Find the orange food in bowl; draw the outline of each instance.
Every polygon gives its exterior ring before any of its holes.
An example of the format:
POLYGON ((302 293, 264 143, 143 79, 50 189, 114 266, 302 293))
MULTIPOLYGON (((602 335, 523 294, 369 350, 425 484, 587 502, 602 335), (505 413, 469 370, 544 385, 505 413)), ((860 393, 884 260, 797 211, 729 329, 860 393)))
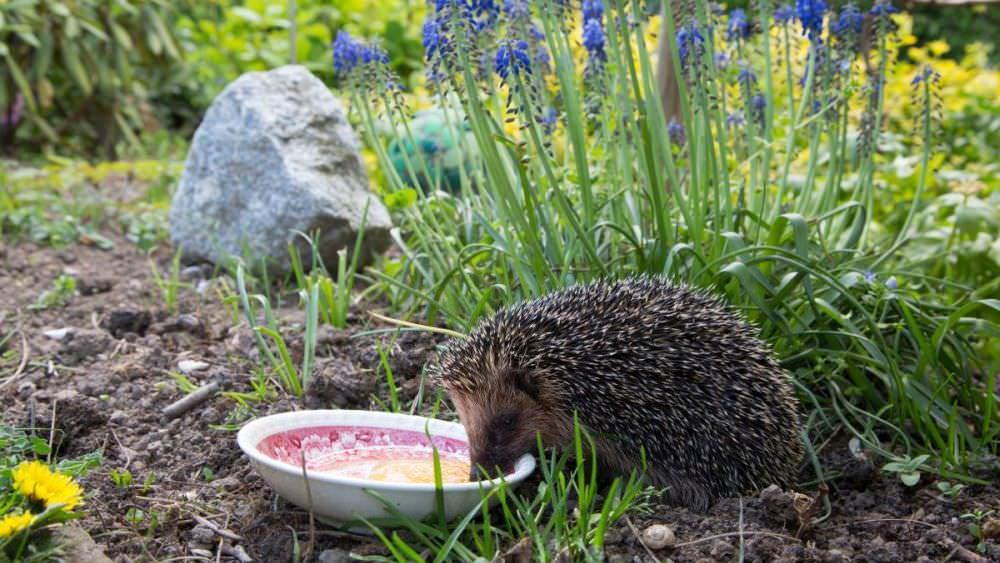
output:
MULTIPOLYGON (((434 483, 434 470, 433 459, 395 459, 378 461, 372 467, 368 475, 368 479, 376 481, 412 483, 434 483)), ((469 481, 470 463, 452 459, 441 458, 440 463, 443 483, 457 483, 469 481)))

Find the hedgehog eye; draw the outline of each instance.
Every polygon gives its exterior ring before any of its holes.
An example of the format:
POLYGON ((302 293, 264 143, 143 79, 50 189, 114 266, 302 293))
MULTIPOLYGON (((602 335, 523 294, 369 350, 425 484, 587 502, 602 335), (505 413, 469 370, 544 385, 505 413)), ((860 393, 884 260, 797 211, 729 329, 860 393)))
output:
POLYGON ((506 430, 513 429, 517 422, 518 418, 518 414, 514 412, 510 412, 499 415, 496 419, 495 425, 502 429, 506 430))

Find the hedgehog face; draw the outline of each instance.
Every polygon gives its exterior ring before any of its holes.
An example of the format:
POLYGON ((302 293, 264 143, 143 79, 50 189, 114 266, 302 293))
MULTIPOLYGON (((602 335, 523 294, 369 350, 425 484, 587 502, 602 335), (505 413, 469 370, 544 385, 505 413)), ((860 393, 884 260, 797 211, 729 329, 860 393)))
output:
POLYGON ((542 401, 536 382, 529 371, 517 369, 505 369, 498 372, 489 385, 476 388, 473 393, 454 390, 450 394, 469 437, 471 471, 470 480, 478 480, 510 471, 518 458, 524 454, 535 451, 537 447, 537 436, 540 432, 544 444, 557 439, 551 412, 542 401))

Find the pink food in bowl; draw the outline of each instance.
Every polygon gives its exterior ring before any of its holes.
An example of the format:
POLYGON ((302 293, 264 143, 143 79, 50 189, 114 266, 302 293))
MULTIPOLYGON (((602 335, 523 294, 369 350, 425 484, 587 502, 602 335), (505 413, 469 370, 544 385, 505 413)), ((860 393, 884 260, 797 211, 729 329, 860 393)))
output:
POLYGON ((261 453, 273 459, 300 467, 304 453, 306 471, 366 480, 405 483, 434 483, 433 448, 437 448, 443 483, 461 483, 469 480, 469 458, 468 443, 457 439, 437 436, 430 439, 423 432, 392 428, 357 426, 317 426, 297 428, 273 434, 259 441, 257 448, 261 453))

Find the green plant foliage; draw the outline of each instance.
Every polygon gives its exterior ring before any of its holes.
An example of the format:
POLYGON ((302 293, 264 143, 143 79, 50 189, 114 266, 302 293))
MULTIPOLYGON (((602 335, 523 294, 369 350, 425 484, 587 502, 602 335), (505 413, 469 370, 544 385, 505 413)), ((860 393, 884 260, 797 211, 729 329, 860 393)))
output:
POLYGON ((109 162, 96 165, 53 157, 51 162, 42 167, 9 166, 5 161, 0 166, 0 235, 7 241, 29 240, 38 244, 60 247, 75 243, 93 245, 103 249, 112 248, 113 242, 99 233, 103 228, 117 231, 146 251, 151 250, 167 238, 167 210, 170 199, 170 187, 180 175, 180 164, 151 160, 128 162, 109 162), (101 192, 103 185, 127 177, 146 189, 131 196, 119 193, 114 199, 101 192))
MULTIPOLYGON (((177 22, 177 33, 200 90, 196 106, 205 107, 224 86, 244 72, 267 70, 291 63, 291 24, 289 20, 289 2, 268 2, 264 0, 219 0, 209 3, 189 2, 177 22)), ((424 8, 422 0, 391 0, 384 2, 373 2, 369 0, 345 0, 331 3, 314 0, 297 0, 295 23, 296 61, 330 84, 334 79, 329 54, 330 43, 339 29, 346 28, 356 33, 380 37, 383 47, 393 55, 395 70, 406 78, 421 67, 421 59, 419 18, 424 8)))
POLYGON ((138 147, 137 131, 154 128, 156 120, 149 102, 152 92, 162 90, 174 75, 173 68, 181 59, 181 53, 173 36, 170 23, 171 2, 164 0, 82 0, 74 2, 47 0, 11 0, 0 4, 0 110, 6 117, 0 127, 0 152, 48 144, 83 153, 101 152, 111 156, 121 138, 138 147))
MULTIPOLYGON (((438 74, 428 86, 440 108, 457 96, 482 163, 463 169, 458 193, 415 190, 406 180, 430 168, 417 150, 404 160, 409 174, 394 173, 378 119, 388 119, 394 131, 410 120, 410 108, 393 88, 391 71, 377 60, 346 67, 343 79, 367 138, 383 170, 399 224, 402 259, 374 275, 396 309, 422 312, 432 325, 440 321, 462 332, 497 308, 589 279, 644 273, 658 274, 721 292, 761 328, 818 413, 812 432, 822 435, 844 426, 884 456, 900 450, 909 459, 931 454, 936 471, 961 473, 983 453, 997 452, 995 357, 987 346, 999 335, 997 287, 972 285, 990 269, 953 282, 947 270, 927 273, 911 255, 909 242, 930 211, 922 204, 935 182, 938 78, 924 66, 902 85, 910 100, 910 173, 905 197, 894 191, 891 209, 883 209, 888 164, 880 152, 893 137, 883 135, 888 99, 884 85, 900 44, 889 15, 876 16, 870 74, 851 42, 827 36, 833 55, 819 49, 795 20, 775 20, 767 5, 747 16, 763 33, 733 39, 727 31, 731 15, 715 15, 705 1, 667 15, 670 38, 683 28, 686 44, 672 53, 681 86, 682 114, 669 126, 660 104, 647 31, 652 26, 626 2, 605 2, 606 15, 580 35, 578 13, 536 1, 529 18, 540 34, 516 17, 480 28, 462 26, 464 16, 439 12, 431 38, 464 47, 436 51, 428 63, 438 74), (551 73, 533 56, 539 48, 549 53, 551 73), (872 432, 874 425, 888 430, 889 442, 872 432)), ((989 233, 991 222, 978 213, 963 229, 989 233)), ((936 250, 953 257, 962 239, 938 241, 936 250)), ((455 130, 466 122, 448 110, 455 130)))

